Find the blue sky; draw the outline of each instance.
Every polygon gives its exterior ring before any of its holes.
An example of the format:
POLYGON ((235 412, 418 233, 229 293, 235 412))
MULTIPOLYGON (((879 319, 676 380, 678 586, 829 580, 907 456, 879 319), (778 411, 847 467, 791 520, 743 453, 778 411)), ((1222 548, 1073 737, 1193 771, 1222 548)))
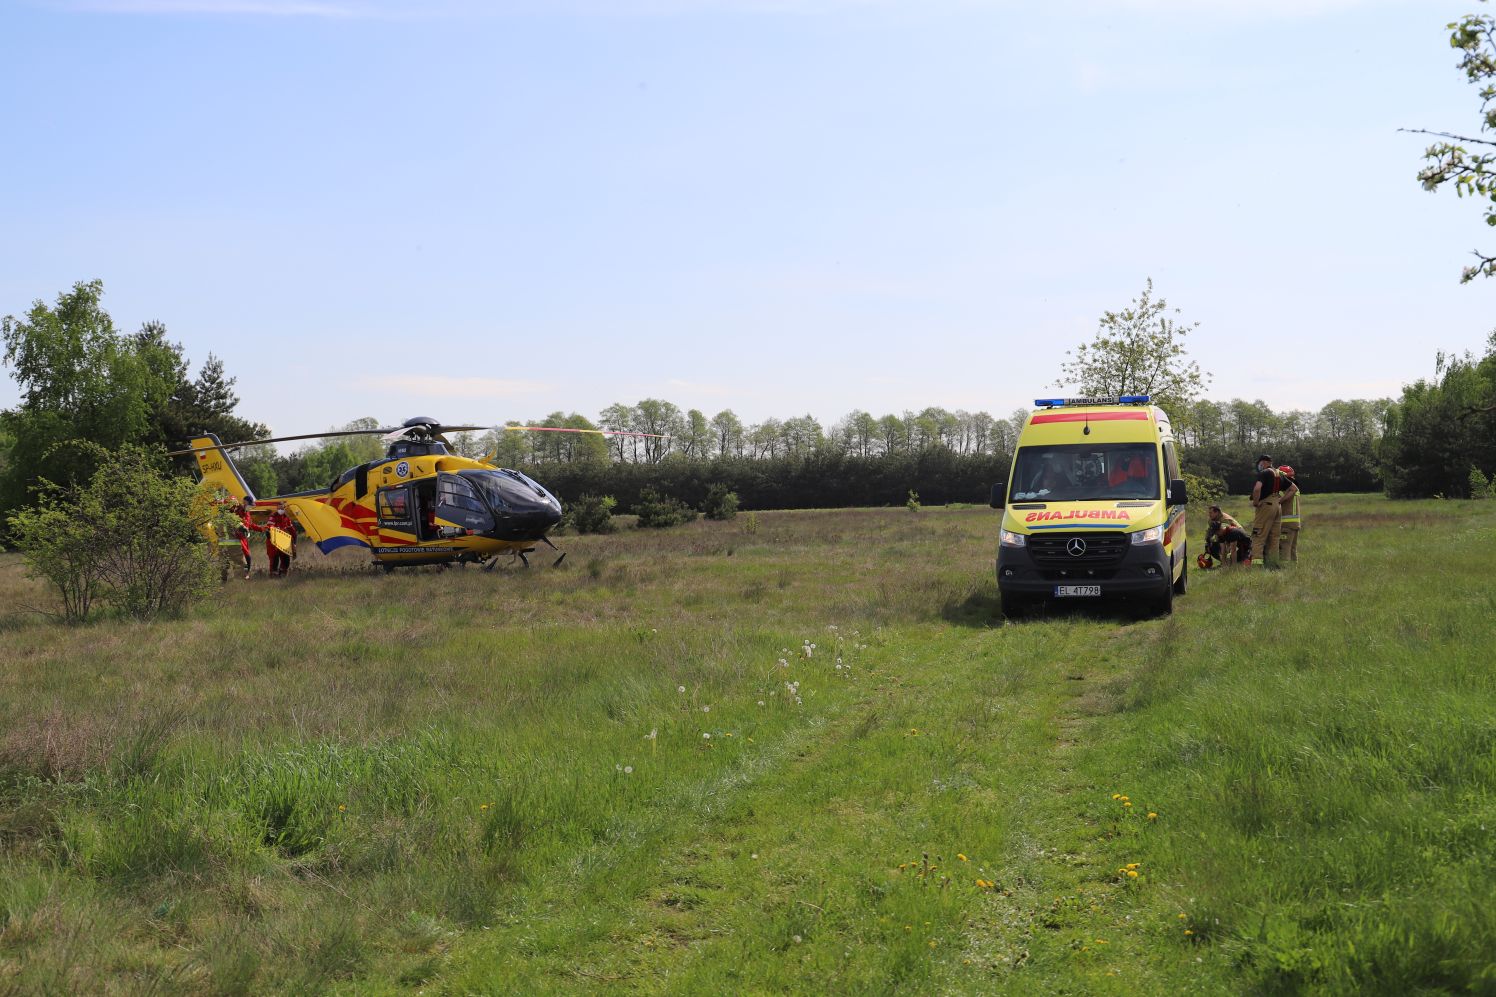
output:
POLYGON ((1211 394, 1313 409, 1334 398, 1396 395, 1402 382, 1431 373, 1435 350, 1480 349, 1493 324, 1496 283, 1458 284, 1472 248, 1496 249, 1474 203, 1422 192, 1414 180, 1427 139, 1397 127, 1473 130, 1478 98, 1456 72, 1444 25, 1477 4, 1469 0, 1115 0, 1058 5, 999 0, 494 0, 4 0, 0 16, 0 315, 97 276, 120 327, 159 318, 195 361, 214 351, 238 379, 242 413, 282 432, 312 431, 365 415, 496 422, 656 397, 753 421, 809 413, 829 423, 857 407, 879 414, 934 406, 1005 413, 1050 391, 1066 351, 1092 337, 1101 311, 1126 306, 1146 281, 1200 328, 1187 339, 1191 355, 1216 376, 1211 394))

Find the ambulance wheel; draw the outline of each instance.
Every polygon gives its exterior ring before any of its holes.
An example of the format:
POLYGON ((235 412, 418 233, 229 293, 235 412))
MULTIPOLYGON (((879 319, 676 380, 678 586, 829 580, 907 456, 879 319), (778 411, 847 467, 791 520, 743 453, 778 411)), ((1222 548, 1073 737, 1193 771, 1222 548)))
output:
POLYGON ((1178 579, 1173 584, 1173 593, 1176 595, 1183 595, 1187 592, 1188 560, 1186 557, 1182 563, 1181 571, 1178 579))
POLYGON ((1172 614, 1173 606, 1173 599, 1175 592, 1175 585, 1167 584, 1154 602, 1152 608, 1157 616, 1168 616, 1172 614))

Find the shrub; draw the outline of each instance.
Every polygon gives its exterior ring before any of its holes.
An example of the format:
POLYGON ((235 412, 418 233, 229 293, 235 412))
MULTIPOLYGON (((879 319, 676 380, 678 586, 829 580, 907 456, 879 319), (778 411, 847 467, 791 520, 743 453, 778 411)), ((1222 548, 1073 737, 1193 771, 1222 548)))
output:
POLYGON ((675 498, 662 494, 653 488, 646 487, 641 492, 635 508, 638 518, 637 526, 641 528, 664 528, 683 524, 695 520, 697 512, 675 498))
POLYGON ((57 489, 49 492, 36 508, 20 510, 9 518, 11 537, 24 558, 31 576, 49 583, 57 592, 62 602, 64 620, 72 624, 87 620, 95 600, 104 588, 100 560, 92 535, 92 517, 84 511, 81 495, 68 494, 57 489))
POLYGON ((905 504, 907 509, 911 512, 918 513, 921 509, 921 503, 918 495, 916 491, 912 489, 908 491, 908 497, 905 504))
POLYGON ((561 523, 562 528, 574 530, 580 534, 605 534, 615 532, 616 524, 611 517, 617 502, 612 496, 602 496, 583 494, 573 502, 569 503, 561 523))
POLYGON ((1182 478, 1185 482, 1188 499, 1192 503, 1215 504, 1226 497, 1227 489, 1225 481, 1217 477, 1200 475, 1183 471, 1182 478))
POLYGON ((737 515, 739 503, 738 494, 721 483, 714 483, 709 488, 702 504, 702 512, 707 519, 723 521, 732 519, 737 515))
POLYGON ((93 602, 102 599, 140 620, 179 612, 210 589, 216 566, 213 547, 206 541, 208 528, 220 512, 210 496, 189 479, 170 475, 161 452, 128 445, 112 453, 99 448, 99 465, 87 485, 64 488, 46 483, 39 491, 35 508, 12 515, 9 525, 32 573, 50 582, 62 598, 64 618, 73 623, 86 619, 93 602))
POLYGON ((1483 499, 1496 497, 1496 478, 1489 478, 1476 467, 1472 466, 1468 478, 1468 485, 1471 499, 1483 499))

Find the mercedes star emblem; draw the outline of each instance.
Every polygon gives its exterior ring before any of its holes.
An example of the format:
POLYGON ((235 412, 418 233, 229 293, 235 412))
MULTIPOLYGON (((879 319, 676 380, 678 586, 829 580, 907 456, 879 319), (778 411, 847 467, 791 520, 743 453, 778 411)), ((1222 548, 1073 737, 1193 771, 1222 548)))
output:
POLYGON ((1079 557, 1085 554, 1087 547, 1085 540, 1081 538, 1077 537, 1069 540, 1066 546, 1068 553, 1073 557, 1079 557))

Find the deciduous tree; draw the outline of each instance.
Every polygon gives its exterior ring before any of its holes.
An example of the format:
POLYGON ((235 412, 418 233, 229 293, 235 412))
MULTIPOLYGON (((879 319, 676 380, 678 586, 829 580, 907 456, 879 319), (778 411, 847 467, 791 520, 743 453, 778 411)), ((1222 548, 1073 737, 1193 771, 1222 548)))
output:
POLYGON ((1184 410, 1203 389, 1210 378, 1195 362, 1188 360, 1183 340, 1199 323, 1183 324, 1177 321, 1178 309, 1169 309, 1164 298, 1153 298, 1153 283, 1150 277, 1141 295, 1129 307, 1117 312, 1108 311, 1102 314, 1095 339, 1076 348, 1061 368, 1062 376, 1055 386, 1063 388, 1072 387, 1084 395, 1106 397, 1135 394, 1147 395, 1167 411, 1184 410))
MULTIPOLYGON (((1481 203, 1484 220, 1488 226, 1496 226, 1496 152, 1471 151, 1470 146, 1496 147, 1496 140, 1486 136, 1496 133, 1496 16, 1471 14, 1446 26, 1451 31, 1450 45, 1461 53, 1459 67, 1469 82, 1477 86, 1480 99, 1479 137, 1422 129, 1410 129, 1418 133, 1433 135, 1443 140, 1428 147, 1424 154, 1426 164, 1416 177, 1426 191, 1435 191, 1451 185, 1459 197, 1469 196, 1481 203)), ((1463 269, 1460 282, 1467 283, 1476 277, 1496 275, 1496 255, 1489 255, 1477 249, 1473 251, 1476 263, 1463 269)))

